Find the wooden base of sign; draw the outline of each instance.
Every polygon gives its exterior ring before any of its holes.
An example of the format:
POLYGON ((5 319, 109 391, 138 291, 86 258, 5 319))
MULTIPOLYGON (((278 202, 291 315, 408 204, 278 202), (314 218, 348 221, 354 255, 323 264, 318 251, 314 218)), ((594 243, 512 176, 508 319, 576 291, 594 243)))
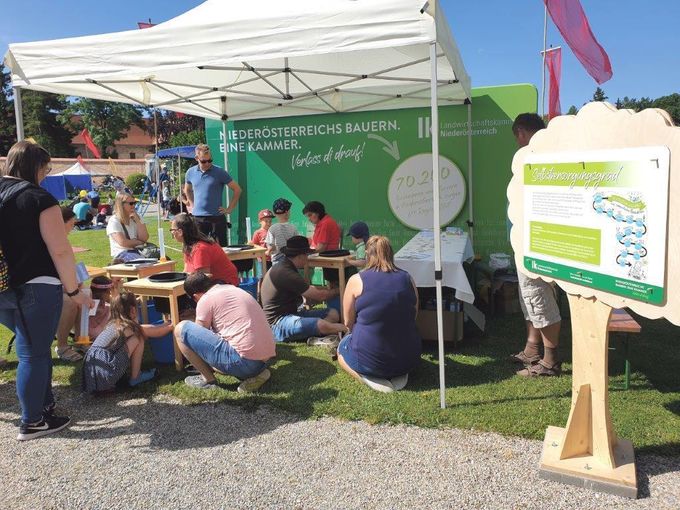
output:
POLYGON ((540 467, 540 475, 544 477, 601 491, 633 498, 637 498, 637 483, 632 443, 617 438, 612 425, 608 399, 608 335, 607 328, 612 308, 596 299, 569 294, 573 342, 572 405, 566 429, 549 427, 546 433, 540 467))

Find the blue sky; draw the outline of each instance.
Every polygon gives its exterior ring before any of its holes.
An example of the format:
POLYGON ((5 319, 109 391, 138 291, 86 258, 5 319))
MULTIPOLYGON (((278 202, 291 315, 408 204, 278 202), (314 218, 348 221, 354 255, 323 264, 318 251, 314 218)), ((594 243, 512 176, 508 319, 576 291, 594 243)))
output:
MULTIPOLYGON (((630 0, 581 0, 594 33, 609 55, 613 69, 613 78, 601 86, 612 101, 622 96, 654 98, 680 91, 680 38, 676 24, 680 17, 680 0, 656 0, 645 2, 630 0)), ((539 0, 440 0, 474 86, 496 85, 514 83, 533 83, 541 90, 541 56, 543 33, 543 3, 539 0)), ((109 32, 136 28, 136 22, 151 18, 155 23, 167 20, 198 4, 201 0, 124 0, 98 2, 75 0, 24 0, 18 10, 16 1, 4 10, 10 14, 0 18, 0 52, 4 54, 9 43, 109 32)), ((591 98, 597 85, 566 46, 556 28, 549 19, 548 44, 563 46, 562 90, 561 101, 564 112, 573 104, 579 106, 591 98)))

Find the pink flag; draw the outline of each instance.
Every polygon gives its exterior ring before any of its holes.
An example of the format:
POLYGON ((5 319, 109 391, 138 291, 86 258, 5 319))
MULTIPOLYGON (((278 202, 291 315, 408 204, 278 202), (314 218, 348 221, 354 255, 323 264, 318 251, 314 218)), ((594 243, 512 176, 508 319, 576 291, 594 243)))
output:
POLYGON ((101 160, 101 155, 97 147, 90 136, 89 132, 86 128, 82 130, 81 135, 86 146, 94 156, 94 157, 101 160))
POLYGON ((612 78, 612 67, 608 56, 593 34, 588 21, 579 0, 543 0, 553 21, 569 46, 586 70, 599 85, 612 78))
POLYGON ((552 49, 546 50, 545 57, 545 63, 549 73, 549 119, 561 115, 560 100, 559 95, 560 91, 561 69, 561 48, 552 49))

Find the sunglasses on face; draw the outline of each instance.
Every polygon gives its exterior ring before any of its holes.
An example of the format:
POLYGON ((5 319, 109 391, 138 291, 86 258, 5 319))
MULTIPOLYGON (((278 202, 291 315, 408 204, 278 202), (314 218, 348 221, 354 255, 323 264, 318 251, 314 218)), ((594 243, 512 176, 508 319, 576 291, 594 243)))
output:
POLYGON ((213 161, 212 159, 208 159, 204 160, 202 159, 197 160, 202 164, 206 164, 214 162, 213 161))
POLYGON ((177 232, 182 230, 179 228, 170 228, 170 230, 169 228, 170 232, 177 232))
POLYGON ((138 202, 134 201, 126 201, 128 202, 124 202, 122 203, 127 204, 133 206, 138 202))

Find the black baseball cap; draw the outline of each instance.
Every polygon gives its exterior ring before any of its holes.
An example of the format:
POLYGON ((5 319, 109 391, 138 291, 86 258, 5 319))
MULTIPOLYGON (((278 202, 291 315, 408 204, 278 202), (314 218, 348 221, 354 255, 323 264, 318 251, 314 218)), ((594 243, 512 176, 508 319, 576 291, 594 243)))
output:
POLYGON ((275 200, 272 207, 274 214, 282 214, 290 210, 291 206, 292 206, 291 202, 283 198, 278 198, 280 199, 275 200))
POLYGON ((366 242, 370 236, 368 227, 366 223, 360 221, 352 224, 348 232, 347 236, 351 236, 357 238, 362 238, 366 242))

